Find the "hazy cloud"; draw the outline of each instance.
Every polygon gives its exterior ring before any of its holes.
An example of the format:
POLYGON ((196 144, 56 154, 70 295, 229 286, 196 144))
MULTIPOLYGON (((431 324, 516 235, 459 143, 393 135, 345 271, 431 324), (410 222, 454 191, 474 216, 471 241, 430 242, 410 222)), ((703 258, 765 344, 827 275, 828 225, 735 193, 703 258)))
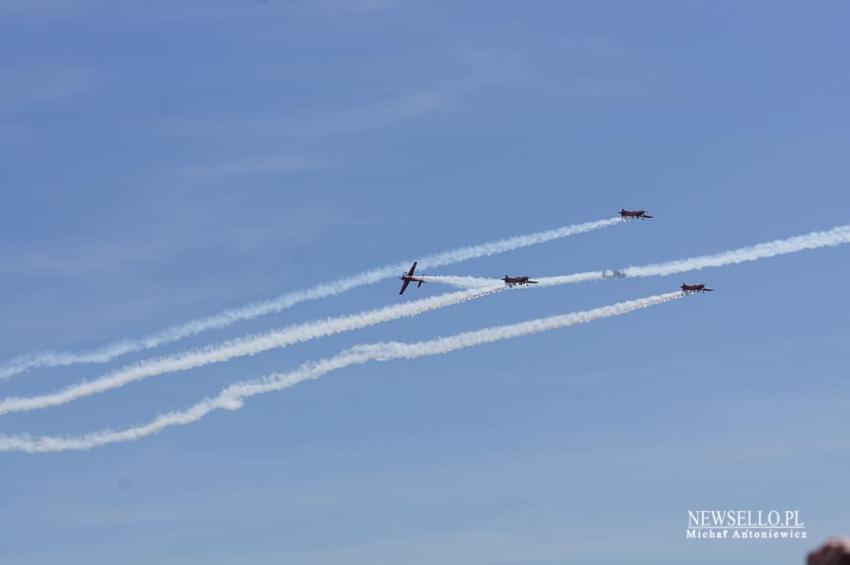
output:
POLYGON ((31 104, 66 98, 87 90, 96 85, 98 81, 98 76, 93 70, 81 67, 52 65, 32 68, 20 68, 8 67, 0 70, 0 110, 12 110, 31 104))
POLYGON ((228 161, 185 167, 179 171, 179 175, 189 179, 202 180, 208 180, 250 174, 281 174, 313 171, 321 168, 322 164, 319 160, 292 155, 271 155, 239 158, 228 161))

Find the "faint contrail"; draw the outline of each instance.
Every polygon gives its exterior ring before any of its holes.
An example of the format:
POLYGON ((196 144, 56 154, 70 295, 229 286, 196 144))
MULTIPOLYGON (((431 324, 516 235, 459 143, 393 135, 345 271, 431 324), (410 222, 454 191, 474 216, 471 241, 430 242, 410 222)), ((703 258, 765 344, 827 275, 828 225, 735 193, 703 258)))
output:
POLYGON ((254 355, 268 350, 358 329, 422 313, 482 297, 503 290, 502 286, 492 286, 488 288, 460 291, 394 305, 350 315, 330 318, 299 324, 262 334, 244 337, 205 347, 147 360, 120 368, 91 381, 83 381, 52 393, 28 397, 11 397, 0 399, 0 415, 15 412, 21 412, 52 407, 68 403, 78 399, 121 387, 133 382, 175 371, 182 371, 226 361, 234 358, 254 355))
MULTIPOLYGON (((535 277, 540 286, 555 286, 567 284, 608 279, 659 276, 665 276, 708 268, 725 266, 813 249, 840 245, 850 243, 850 224, 825 231, 817 231, 802 235, 753 245, 719 253, 641 266, 633 266, 617 270, 590 271, 561 276, 535 277)), ((499 284, 499 279, 454 276, 456 277, 432 277, 431 281, 444 283, 463 288, 475 288, 499 284)))
POLYGON ((674 300, 683 296, 681 292, 671 292, 588 310, 533 320, 515 324, 499 326, 414 343, 388 342, 355 346, 336 355, 319 361, 304 363, 292 372, 272 374, 256 380, 245 381, 228 386, 215 397, 205 399, 185 410, 163 414, 148 423, 118 431, 108 429, 79 436, 54 436, 0 435, 0 452, 16 451, 33 453, 88 449, 112 443, 134 441, 159 432, 169 427, 189 424, 198 421, 211 412, 219 409, 236 410, 242 407, 245 399, 257 395, 288 388, 304 381, 316 379, 331 371, 372 361, 387 361, 395 359, 409 359, 442 354, 461 349, 565 327, 623 314, 674 300))
MULTIPOLYGON (((113 342, 92 350, 80 352, 47 351, 13 358, 0 367, 0 380, 32 369, 71 365, 82 363, 105 363, 122 355, 150 349, 208 331, 225 327, 239 321, 250 320, 261 316, 278 313, 299 303, 340 294, 354 288, 375 283, 397 275, 402 271, 408 269, 412 260, 407 260, 368 271, 345 277, 309 288, 286 293, 271 300, 254 303, 176 325, 140 338, 113 342)), ((502 253, 623 223, 621 217, 562 227, 461 248, 428 256, 419 260, 420 270, 453 264, 468 260, 502 253)))

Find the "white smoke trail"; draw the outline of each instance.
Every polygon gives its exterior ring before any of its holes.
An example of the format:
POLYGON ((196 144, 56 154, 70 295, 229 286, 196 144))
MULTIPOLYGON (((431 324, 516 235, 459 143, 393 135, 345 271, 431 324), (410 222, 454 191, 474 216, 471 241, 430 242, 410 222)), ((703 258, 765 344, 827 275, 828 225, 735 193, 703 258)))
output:
MULTIPOLYGON (((230 359, 239 356, 251 355, 269 349, 371 325, 449 305, 498 290, 500 287, 483 285, 501 285, 500 280, 464 277, 432 276, 429 280, 475 288, 468 291, 446 295, 354 315, 298 325, 268 334, 235 340, 212 347, 148 361, 120 369, 96 380, 74 385, 56 393, 32 397, 14 397, 0 400, 0 414, 44 408, 64 404, 73 400, 122 386, 133 381, 173 371, 184 370, 230 359)), ((719 253, 663 263, 630 267, 620 270, 594 271, 563 276, 538 278, 540 287, 614 278, 660 276, 751 261, 805 250, 850 243, 850 226, 840 226, 827 231, 821 231, 719 253)))
POLYGON ((712 255, 699 256, 694 258, 623 269, 624 274, 629 277, 665 276, 688 271, 700 270, 705 268, 725 266, 808 250, 825 247, 833 247, 843 244, 850 243, 850 224, 825 231, 818 231, 798 236, 776 240, 712 255))
POLYGON ((329 358, 303 364, 292 372, 272 374, 262 378, 233 384, 222 390, 217 396, 205 399, 185 410, 163 414, 148 423, 118 431, 108 429, 79 436, 56 436, 0 435, 0 452, 26 452, 30 453, 84 450, 113 443, 135 441, 173 426, 189 425, 218 409, 235 410, 241 408, 246 398, 288 388, 305 381, 316 379, 332 371, 372 361, 387 361, 395 359, 410 359, 447 353, 456 350, 542 332, 624 314, 677 299, 684 295, 678 291, 664 294, 623 302, 590 310, 538 319, 510 325, 498 326, 415 343, 387 342, 356 346, 329 358))
MULTIPOLYGON (((718 253, 671 261, 640 266, 633 266, 617 270, 590 271, 561 276, 535 277, 539 286, 556 286, 568 284, 609 279, 660 276, 665 276, 713 267, 721 267, 819 248, 836 246, 850 243, 850 224, 825 231, 817 231, 802 235, 758 244, 718 253)), ((433 282, 438 282, 462 288, 477 288, 501 284, 499 279, 454 276, 456 277, 432 277, 433 282)))
POLYGON ((229 360, 235 358, 249 356, 276 348, 358 329, 401 318, 417 315, 425 312, 479 298, 504 290, 501 286, 461 291, 394 305, 351 315, 325 319, 291 326, 263 334, 245 337, 197 349, 148 360, 120 368, 94 380, 81 382, 52 393, 28 397, 11 397, 0 399, 0 415, 46 408, 65 404, 78 399, 121 387, 133 382, 171 372, 187 370, 229 360))
MULTIPOLYGON (((249 320, 266 315, 278 313, 299 303, 337 295, 357 287, 368 285, 395 276, 409 268, 412 259, 400 262, 325 283, 306 289, 289 292, 271 300, 254 303, 176 325, 140 338, 113 342, 92 350, 80 352, 47 351, 13 358, 0 367, 0 380, 34 369, 62 366, 84 363, 106 363, 122 355, 154 348, 211 330, 223 328, 239 321, 249 320)), ((419 260, 420 270, 453 264, 476 258, 494 255, 612 226, 623 222, 621 218, 603 220, 562 227, 461 248, 428 256, 419 260)))
POLYGON ((737 264, 824 247, 832 247, 850 243, 850 224, 825 231, 817 231, 802 235, 771 241, 714 254, 640 266, 633 266, 622 269, 580 273, 564 276, 538 278, 540 286, 551 286, 611 278, 622 278, 664 276, 715 267, 719 267, 737 264))
POLYGON ((433 275, 426 275, 422 277, 426 282, 430 282, 449 285, 454 287, 467 289, 491 287, 503 284, 503 280, 496 279, 467 276, 433 275))

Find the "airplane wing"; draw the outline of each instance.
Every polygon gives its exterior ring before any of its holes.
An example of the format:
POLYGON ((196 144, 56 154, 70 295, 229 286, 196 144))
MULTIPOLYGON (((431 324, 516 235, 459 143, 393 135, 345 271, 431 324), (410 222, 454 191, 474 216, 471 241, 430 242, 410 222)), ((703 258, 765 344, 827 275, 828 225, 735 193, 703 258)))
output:
POLYGON ((410 281, 409 279, 405 279, 401 287, 399 294, 402 295, 405 291, 410 283, 410 281))
POLYGON ((415 270, 418 262, 414 262, 407 274, 407 276, 413 276, 415 270))

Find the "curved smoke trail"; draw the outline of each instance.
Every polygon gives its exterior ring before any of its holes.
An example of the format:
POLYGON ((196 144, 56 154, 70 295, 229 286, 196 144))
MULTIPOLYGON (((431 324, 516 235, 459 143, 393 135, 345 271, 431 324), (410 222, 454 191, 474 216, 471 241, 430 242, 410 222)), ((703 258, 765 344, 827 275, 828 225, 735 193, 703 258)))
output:
MULTIPOLYGON (((151 349, 211 330, 224 328, 234 323, 280 312, 302 302, 319 299, 340 294, 357 287, 368 285, 397 275, 408 268, 412 260, 400 262, 325 283, 306 289, 285 293, 271 300, 254 303, 176 325, 140 338, 117 341, 89 351, 77 352, 47 351, 13 358, 0 367, 0 380, 37 368, 44 368, 86 363, 106 363, 122 355, 151 349)), ((612 226, 623 222, 620 217, 557 228, 461 248, 428 256, 419 260, 420 267, 425 269, 453 264, 476 258, 494 255, 612 226)))
POLYGON ((167 373, 186 370, 227 361, 234 358, 249 356, 273 349, 358 329, 414 315, 476 299, 504 290, 502 285, 488 288, 460 291, 353 314, 299 324, 262 334, 244 337, 205 347, 147 360, 120 368, 96 379, 75 384, 55 392, 31 397, 11 397, 0 399, 0 415, 15 412, 21 412, 58 406, 89 396, 102 393, 138 381, 167 373))
POLYGON ((79 436, 58 436, 0 435, 0 452, 53 452, 71 450, 84 450, 113 443, 135 441, 160 432, 169 427, 187 425, 198 421, 211 412, 221 409, 232 410, 240 409, 247 398, 292 387, 304 381, 316 379, 332 371, 373 361, 387 361, 397 359, 410 359, 447 353, 461 349, 538 333, 628 313, 674 300, 683 296, 681 292, 671 292, 579 312, 543 318, 510 325, 498 326, 415 343, 387 342, 355 346, 329 358, 303 364, 291 372, 272 374, 259 379, 240 382, 226 387, 217 396, 205 399, 187 409, 163 414, 148 423, 117 431, 107 429, 79 436))

